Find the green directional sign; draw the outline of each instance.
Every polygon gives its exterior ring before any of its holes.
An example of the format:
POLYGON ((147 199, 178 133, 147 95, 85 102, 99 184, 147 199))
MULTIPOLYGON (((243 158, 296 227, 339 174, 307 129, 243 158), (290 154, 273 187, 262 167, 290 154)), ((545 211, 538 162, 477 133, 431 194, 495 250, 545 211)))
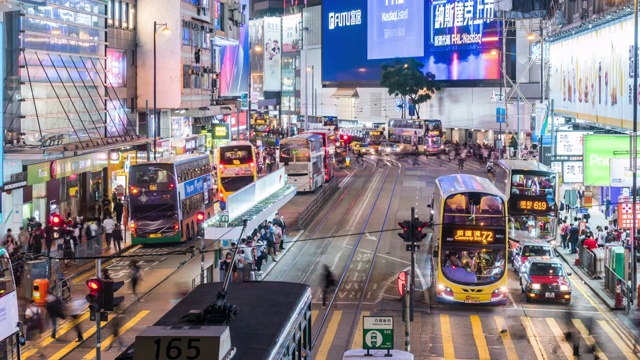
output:
POLYGON ((388 350, 394 348, 394 343, 393 328, 394 318, 390 316, 363 316, 363 349, 367 350, 370 349, 379 349, 388 350))

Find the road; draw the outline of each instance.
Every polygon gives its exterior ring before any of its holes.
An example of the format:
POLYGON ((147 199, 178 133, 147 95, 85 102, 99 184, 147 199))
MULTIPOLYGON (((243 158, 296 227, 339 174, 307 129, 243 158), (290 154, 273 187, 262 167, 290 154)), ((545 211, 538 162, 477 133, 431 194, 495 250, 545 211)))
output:
MULTIPOLYGON (((445 162, 441 167, 435 159, 426 160, 423 156, 415 167, 409 159, 369 158, 363 165, 354 164, 343 172, 339 191, 324 208, 304 233, 272 269, 265 280, 303 282, 312 286, 314 292, 312 308, 314 347, 314 359, 339 359, 344 350, 362 347, 362 315, 390 315, 395 317, 394 344, 396 349, 404 349, 404 328, 401 318, 401 306, 396 288, 397 274, 410 267, 410 257, 397 233, 397 222, 409 219, 411 206, 415 207, 419 217, 426 219, 436 177, 457 172, 457 164, 445 162), (336 291, 327 297, 327 308, 322 308, 321 273, 324 264, 330 266, 339 281, 336 291)), ((603 304, 575 276, 572 304, 525 303, 519 288, 517 276, 509 271, 510 300, 508 306, 496 307, 429 305, 424 298, 419 298, 411 331, 411 351, 417 359, 441 358, 450 359, 573 359, 571 344, 564 337, 565 331, 573 331, 580 340, 580 349, 583 354, 592 343, 608 359, 635 359, 631 348, 635 337, 629 329, 603 304)), ((171 249, 137 248, 131 254, 152 254, 142 259, 147 265, 141 291, 148 292, 141 302, 134 302, 127 297, 121 336, 126 344, 130 344, 138 333, 161 317, 172 305, 178 289, 189 286, 200 270, 199 257, 176 270, 189 256, 166 255, 171 249)), ((95 356, 95 339, 87 319, 82 322, 86 340, 82 343, 73 342, 73 329, 63 329, 61 343, 51 342, 45 344, 45 351, 49 358, 90 359, 95 356)), ((418 271, 416 293, 420 294, 430 284, 428 244, 424 244, 416 259, 418 271)), ((105 264, 113 274, 126 279, 126 258, 105 264)), ((468 163, 462 172, 486 176, 484 166, 468 163)), ((103 353, 102 359, 114 359, 118 351, 103 353)), ((214 255, 207 254, 206 263, 211 264, 214 255)), ((85 286, 82 278, 76 286, 85 286)), ((108 338, 103 347, 114 341, 108 338)), ((296 197, 296 204, 304 203, 296 197)))

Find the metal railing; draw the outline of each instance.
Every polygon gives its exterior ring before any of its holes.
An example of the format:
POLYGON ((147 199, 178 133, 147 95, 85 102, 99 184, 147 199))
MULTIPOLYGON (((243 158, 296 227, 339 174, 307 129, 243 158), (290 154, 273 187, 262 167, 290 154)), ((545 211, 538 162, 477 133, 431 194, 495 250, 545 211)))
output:
MULTIPOLYGON (((214 267, 215 266, 211 265, 205 269, 204 276, 204 283, 209 283, 213 282, 213 275, 214 267)), ((193 278, 191 283, 192 287, 192 289, 201 284, 200 279, 201 279, 201 275, 199 272, 198 275, 193 278)))
POLYGON ((339 182, 337 178, 334 178, 327 183, 326 182, 316 197, 312 201, 300 214, 298 218, 298 223, 299 229, 303 229, 310 224, 310 223, 315 217, 319 211, 337 191, 339 187, 338 184, 339 182))
POLYGON ((632 289, 630 284, 622 278, 617 275, 610 267, 605 265, 605 278, 604 276, 605 284, 605 289, 608 295, 612 298, 616 295, 616 287, 619 281, 621 287, 622 298, 632 298, 632 289))

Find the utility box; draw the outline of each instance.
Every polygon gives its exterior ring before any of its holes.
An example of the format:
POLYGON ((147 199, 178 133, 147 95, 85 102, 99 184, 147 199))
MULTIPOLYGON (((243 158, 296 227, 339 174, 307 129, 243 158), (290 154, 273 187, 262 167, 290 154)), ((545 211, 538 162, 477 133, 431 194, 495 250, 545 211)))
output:
POLYGON ((32 286, 32 298, 38 306, 42 306, 46 305, 46 300, 48 293, 49 281, 46 279, 34 279, 32 286))
POLYGON ((46 260, 36 260, 32 261, 25 262, 22 274, 22 281, 21 281, 23 292, 23 296, 26 300, 30 301, 32 298, 32 284, 35 279, 48 279, 47 262, 46 260))
POLYGON ((622 279, 626 279, 625 272, 625 250, 623 246, 618 246, 611 249, 610 267, 616 274, 616 275, 622 279))

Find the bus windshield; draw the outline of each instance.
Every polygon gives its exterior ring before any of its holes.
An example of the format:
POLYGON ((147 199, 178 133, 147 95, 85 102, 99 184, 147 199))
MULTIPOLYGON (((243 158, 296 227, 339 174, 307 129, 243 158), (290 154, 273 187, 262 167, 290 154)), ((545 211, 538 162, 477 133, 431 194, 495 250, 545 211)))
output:
POLYGON ((442 145, 442 138, 440 137, 427 137, 426 142, 427 147, 432 148, 440 148, 442 145))
POLYGON ((255 124, 254 127, 255 131, 260 132, 267 132, 268 128, 268 125, 266 124, 255 124))
POLYGON ((505 212, 504 203, 501 197, 493 195, 478 193, 459 193, 461 194, 450 195, 445 202, 443 224, 459 224, 489 226, 505 226, 505 212))
POLYGON ((555 231, 557 220, 557 218, 551 214, 545 215, 533 215, 509 216, 509 220, 508 229, 510 238, 517 241, 524 241, 540 239, 543 240, 555 240, 555 231))
POLYGON ((252 151, 251 146, 238 146, 236 147, 224 147, 220 149, 220 164, 227 165, 234 165, 247 164, 253 161, 252 155, 252 151))
POLYGON ((547 195, 547 193, 555 194, 554 189, 556 185, 556 175, 552 173, 546 173, 518 172, 514 170, 512 173, 511 186, 511 195, 530 196, 534 196, 538 197, 547 195))
POLYGON ((445 245, 442 250, 443 255, 441 260, 444 265, 442 268, 443 275, 449 280, 457 284, 464 285, 469 285, 480 284, 485 285, 490 284, 502 279, 506 268, 505 248, 492 246, 479 247, 465 247, 445 245))
POLYGON ((281 144, 280 149, 280 161, 285 164, 291 163, 302 162, 310 162, 310 150, 308 144, 298 143, 296 144, 281 144))

